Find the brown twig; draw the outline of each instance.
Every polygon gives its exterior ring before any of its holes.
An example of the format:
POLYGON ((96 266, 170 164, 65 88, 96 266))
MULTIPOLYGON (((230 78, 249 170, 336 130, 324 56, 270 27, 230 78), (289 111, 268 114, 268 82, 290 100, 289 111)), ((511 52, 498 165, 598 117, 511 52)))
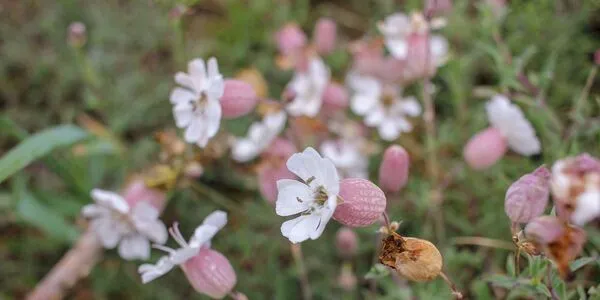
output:
POLYGON ((38 300, 61 299, 65 297, 69 289, 73 287, 79 279, 87 276, 100 258, 102 253, 102 245, 92 230, 87 230, 79 239, 76 243, 38 284, 32 292, 27 296, 26 300, 38 300))
POLYGON ((444 272, 441 272, 440 275, 444 280, 452 291, 452 295, 457 299, 464 299, 463 295, 462 294, 456 287, 456 286, 444 272))

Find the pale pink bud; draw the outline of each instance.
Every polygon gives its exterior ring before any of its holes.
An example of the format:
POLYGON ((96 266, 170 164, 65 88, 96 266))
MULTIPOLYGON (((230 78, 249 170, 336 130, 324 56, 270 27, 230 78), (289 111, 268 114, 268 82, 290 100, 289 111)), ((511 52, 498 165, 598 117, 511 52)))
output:
POLYGON ((130 207, 135 207, 139 202, 143 201, 147 202, 157 209, 157 210, 162 211, 166 203, 166 192, 156 189, 150 188, 146 185, 142 179, 135 179, 126 186, 123 192, 123 197, 130 207))
POLYGON ((300 50, 306 45, 307 40, 306 36, 300 27, 297 24, 291 23, 286 25, 278 31, 275 35, 275 39, 279 50, 282 54, 287 55, 291 54, 300 50))
POLYGON ((532 173, 524 175, 512 184, 506 192, 505 203, 505 212, 511 221, 517 223, 526 223, 543 214, 548 202, 550 191, 549 181, 551 173, 545 166, 541 166, 532 173))
POLYGON ((391 192, 397 192, 406 185, 408 179, 410 159, 408 154, 400 145, 392 145, 387 148, 383 155, 382 161, 379 170, 379 185, 384 191, 391 192))
POLYGON ((318 20, 314 30, 313 37, 314 43, 318 52, 321 54, 328 54, 334 51, 337 33, 337 26, 335 22, 331 19, 327 18, 322 18, 318 20))
POLYGON ((263 153, 261 156, 263 160, 267 161, 263 167, 258 170, 258 180, 260 193, 269 203, 274 204, 277 198, 278 191, 276 182, 281 179, 294 179, 295 175, 289 171, 285 163, 291 155, 298 151, 292 142, 286 139, 280 138, 276 138, 263 153))
POLYGON ((281 159, 285 161, 293 154, 297 152, 297 149, 294 144, 290 140, 283 138, 276 138, 263 153, 263 158, 276 157, 281 159))
POLYGON ((600 65, 600 49, 599 49, 595 51, 594 56, 594 62, 596 65, 600 65))
POLYGON ((407 64, 406 71, 411 79, 413 80, 433 75, 435 72, 436 67, 432 58, 433 55, 430 50, 430 38, 428 33, 415 33, 408 36, 407 40, 408 46, 408 50, 406 60, 407 64))
POLYGON ((244 81, 233 79, 227 79, 224 83, 224 93, 220 101, 222 109, 222 114, 224 118, 236 118, 247 114, 252 111, 257 103, 258 98, 252 86, 244 81))
POLYGON ((356 254, 358 247, 358 238, 355 232, 351 229, 347 227, 343 227, 338 230, 336 237, 336 246, 337 250, 341 257, 346 258, 350 258, 356 254))
POLYGON ((363 227, 372 224, 378 220, 381 214, 385 211, 386 205, 386 197, 382 190, 367 179, 351 178, 340 180, 340 190, 339 195, 342 199, 342 203, 338 205, 334 213, 333 218, 343 224, 352 227, 363 227))
POLYGON ((483 170, 493 165, 502 157, 503 157, 507 150, 507 143, 504 137, 498 129, 491 127, 484 130, 472 137, 468 142, 463 151, 463 156, 468 165, 475 170, 483 170))
POLYGON ((207 248, 201 248, 199 253, 187 261, 181 266, 188 280, 195 290, 212 298, 221 299, 231 292, 237 281, 236 274, 227 258, 217 251, 207 248))
POLYGON ((349 98, 348 93, 345 88, 341 85, 334 82, 330 82, 326 87, 323 96, 323 108, 328 111, 333 112, 333 111, 342 110, 347 108, 349 103, 349 98))
POLYGON ((452 9, 452 0, 426 0, 425 9, 426 15, 431 16, 444 14, 448 12, 452 9))
POLYGON ((67 42, 72 46, 75 47, 81 47, 86 43, 87 37, 86 31, 86 27, 83 23, 79 22, 74 22, 69 25, 68 30, 67 42))

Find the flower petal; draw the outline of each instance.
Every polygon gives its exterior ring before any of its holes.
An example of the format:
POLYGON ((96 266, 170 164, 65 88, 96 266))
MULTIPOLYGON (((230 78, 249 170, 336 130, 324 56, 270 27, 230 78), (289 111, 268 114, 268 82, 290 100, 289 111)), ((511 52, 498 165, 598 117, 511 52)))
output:
POLYGON ((317 184, 320 185, 322 184, 323 175, 321 171, 321 163, 323 159, 315 149, 311 147, 307 147, 302 153, 296 153, 291 156, 288 160, 286 165, 291 172, 295 174, 299 177, 306 182, 310 179, 317 184))
POLYGON ((215 227, 219 230, 223 228, 227 223, 227 213, 223 211, 218 210, 213 212, 206 217, 203 222, 204 225, 211 225, 215 227))
POLYGON ((142 278, 142 283, 147 283, 165 274, 171 270, 174 266, 169 257, 167 256, 162 256, 155 265, 151 264, 143 264, 139 266, 138 271, 142 278))
POLYGON ((121 238, 121 231, 117 227, 115 223, 116 221, 110 218, 98 218, 91 221, 90 226, 100 240, 102 244, 105 248, 110 249, 115 248, 121 238))
POLYGON ((276 203, 276 213, 281 216, 287 216, 297 214, 307 210, 313 199, 312 191, 310 189, 307 185, 298 181, 290 179, 282 179, 277 181, 278 193, 276 203))
POLYGON ((112 192, 99 189, 93 189, 91 192, 91 197, 100 205, 112 209, 121 213, 127 213, 129 210, 129 206, 125 200, 118 194, 112 192))
POLYGON ((100 217, 107 216, 111 213, 110 212, 107 208, 94 204, 87 204, 89 205, 85 205, 82 209, 82 215, 87 218, 95 218, 100 217))
POLYGON ((215 226, 206 224, 202 224, 196 228, 194 233, 191 239, 190 238, 189 246, 193 248, 199 248, 203 246, 207 242, 211 240, 214 235, 218 232, 219 228, 215 226))
POLYGON ((281 231, 283 236, 287 238, 293 243, 297 243, 302 242, 314 236, 318 237, 321 235, 314 232, 320 230, 321 217, 315 214, 310 215, 303 215, 291 220, 284 222, 281 227, 281 231))
POLYGON ((204 132, 206 124, 205 123, 203 119, 193 119, 190 123, 188 127, 186 128, 184 136, 185 141, 189 143, 193 143, 197 142, 204 132))
POLYGON ((190 101, 194 101, 197 97, 195 94, 186 89, 178 87, 177 87, 172 90, 172 91, 170 95, 170 102, 175 105, 181 103, 189 103, 190 101))
POLYGON ((118 248, 118 252, 121 257, 126 260, 141 259, 148 259, 150 256, 150 245, 149 240, 145 237, 139 234, 136 234, 125 237, 121 241, 118 248))
POLYGON ((194 113, 192 109, 192 108, 188 102, 181 102, 173 107, 172 111, 175 119, 176 125, 178 128, 182 128, 187 127, 191 123, 194 118, 194 113))

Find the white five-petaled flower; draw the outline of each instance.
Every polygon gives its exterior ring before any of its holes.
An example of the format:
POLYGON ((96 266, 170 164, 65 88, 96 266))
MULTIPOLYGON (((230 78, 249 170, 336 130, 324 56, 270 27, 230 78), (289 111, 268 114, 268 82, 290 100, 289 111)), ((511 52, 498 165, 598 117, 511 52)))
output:
POLYGON ((410 17, 402 13, 395 13, 385 18, 384 21, 379 23, 378 27, 384 38, 386 47, 395 58, 402 59, 406 59, 409 55, 410 51, 410 47, 414 47, 416 43, 420 43, 419 38, 424 37, 428 39, 429 47, 428 51, 434 66, 439 66, 445 63, 448 50, 448 43, 446 39, 439 35, 429 35, 429 30, 444 27, 445 23, 442 19, 434 19, 430 24, 421 13, 413 13, 410 17))
POLYGON ((223 95, 224 91, 224 83, 222 75, 219 73, 217 61, 214 57, 208 60, 208 72, 203 59, 194 59, 188 63, 188 73, 178 72, 175 76, 175 81, 182 87, 176 87, 172 92, 170 96, 170 101, 174 105, 173 112, 177 127, 182 128, 186 128, 184 136, 185 140, 190 143, 195 143, 201 147, 205 147, 210 138, 214 137, 219 129, 222 112, 220 103, 220 99, 223 95))
POLYGON ((334 140, 329 140, 322 143, 320 149, 323 156, 332 160, 338 171, 341 178, 361 178, 365 179, 368 178, 368 158, 360 150, 358 142, 353 142, 346 140, 332 141, 334 140))
POLYGON ((421 106, 415 97, 402 97, 400 89, 384 84, 374 77, 360 75, 356 73, 348 74, 347 83, 355 92, 351 100, 351 109, 357 114, 365 117, 365 124, 372 127, 377 127, 380 135, 384 140, 391 141, 396 139, 403 132, 410 132, 413 128, 411 123, 407 119, 408 116, 415 117, 421 114, 421 106))
POLYGON ((330 74, 329 70, 320 58, 313 58, 309 60, 307 72, 297 72, 290 82, 288 88, 294 93, 294 99, 287 107, 288 112, 293 116, 302 116, 315 117, 318 113, 322 105, 323 99, 323 94, 330 78, 330 74))
POLYGON ((315 149, 308 147, 301 153, 295 153, 288 159, 287 164, 288 169, 302 180, 283 179, 277 181, 278 196, 276 202, 276 213, 281 216, 288 216, 300 214, 298 217, 284 222, 281 227, 281 233, 293 243, 298 243, 310 239, 316 239, 321 236, 327 223, 332 216, 337 205, 340 184, 338 175, 335 167, 331 160, 321 157, 315 149))
POLYGON ((284 111, 278 111, 278 112, 267 114, 261 122, 256 122, 251 125, 248 132, 247 137, 237 139, 232 146, 232 156, 234 160, 241 162, 246 162, 252 160, 265 150, 269 145, 281 132, 284 128, 286 120, 286 115, 284 111))
POLYGON ((167 238, 167 231, 165 225, 158 219, 159 211, 149 203, 141 200, 132 209, 123 197, 115 193, 98 189, 93 189, 90 195, 96 203, 87 205, 83 207, 82 212, 83 216, 91 219, 90 227, 98 237, 104 247, 110 249, 115 248, 118 244, 118 253, 125 260, 140 259, 147 259, 150 255, 150 241, 161 244, 165 242, 167 238))
POLYGON ((511 149, 520 154, 527 156, 538 154, 541 150, 541 145, 532 126, 518 106, 512 104, 508 98, 503 95, 495 95, 486 105, 486 110, 491 126, 497 128, 502 134, 506 138, 507 142, 511 149))
POLYGON ((169 233, 181 248, 175 249, 160 245, 154 245, 152 246, 169 254, 161 257, 156 264, 144 264, 139 267, 138 271, 141 275, 143 284, 149 282, 169 272, 174 266, 182 264, 198 254, 202 247, 210 248, 211 240, 217 232, 225 226, 227 222, 227 214, 222 211, 215 211, 206 217, 201 225, 196 228, 192 237, 188 242, 184 239, 176 223, 169 229, 169 233))

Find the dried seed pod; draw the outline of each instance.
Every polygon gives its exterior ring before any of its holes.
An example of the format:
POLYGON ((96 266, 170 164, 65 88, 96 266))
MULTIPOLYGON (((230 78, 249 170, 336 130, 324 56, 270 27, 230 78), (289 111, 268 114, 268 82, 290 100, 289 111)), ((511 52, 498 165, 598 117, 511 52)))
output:
POLYGON ((367 179, 349 178, 340 181, 340 191, 339 196, 342 198, 343 202, 337 206, 333 218, 344 225, 352 227, 362 227, 370 225, 377 221, 386 208, 386 200, 385 195, 381 189, 367 179))
POLYGON ((398 233, 393 233, 383 240, 382 248, 380 254, 379 259, 381 263, 396 270, 399 274, 408 279, 413 281, 422 282, 431 280, 435 278, 441 273, 443 262, 441 254, 437 248, 430 242, 422 239, 409 237, 403 238, 398 233))
POLYGON ((549 186, 550 172, 546 167, 542 166, 531 173, 523 176, 513 183, 506 192, 505 203, 505 212, 512 222, 519 223, 526 223, 543 214, 544 210, 547 205, 549 197, 549 186))

